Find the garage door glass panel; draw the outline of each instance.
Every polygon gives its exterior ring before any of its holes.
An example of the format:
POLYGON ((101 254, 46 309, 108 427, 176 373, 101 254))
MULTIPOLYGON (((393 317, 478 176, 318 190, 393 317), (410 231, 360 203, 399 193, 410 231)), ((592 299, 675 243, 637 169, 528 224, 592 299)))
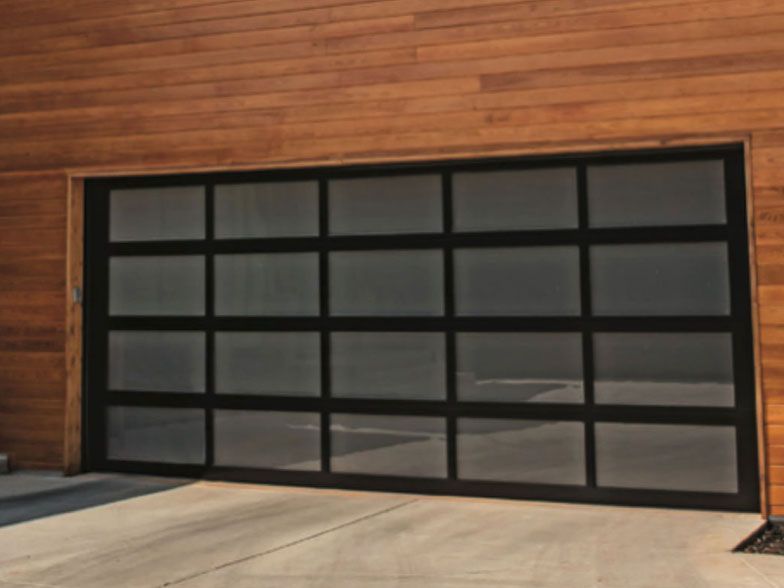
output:
POLYGON ((597 477, 600 486, 611 487, 733 493, 738 491, 737 480, 736 436, 734 428, 724 426, 598 423, 596 427, 597 477))
POLYGON ((458 478, 468 480, 485 480, 549 484, 584 485, 586 480, 584 437, 584 426, 582 422, 499 419, 466 419, 458 419, 458 478))
POLYGON ((398 476, 439 478, 446 477, 446 422, 444 418, 409 416, 389 416, 350 414, 333 414, 331 423, 332 471, 343 473, 356 473, 398 476))
POLYGON ((219 255, 215 257, 215 313, 220 316, 314 316, 319 314, 319 276, 318 255, 314 253, 273 253, 267 254, 219 255))
POLYGON ((595 398, 598 403, 615 404, 686 406, 734 406, 734 379, 731 335, 720 333, 603 333, 594 335, 595 375, 595 398))
POLYGON ((202 256, 151 256, 147 257, 114 257, 110 259, 109 276, 109 314, 114 315, 139 316, 196 316, 204 314, 205 304, 205 262, 202 256))
POLYGON ((205 414, 203 410, 197 409, 113 406, 107 409, 107 457, 112 460, 180 464, 203 464, 205 460, 205 414))
POLYGON ((201 186, 180 186, 176 187, 145 188, 112 190, 110 194, 110 208, 109 231, 111 241, 138 241, 203 239, 205 235, 205 188, 201 186))
POLYGON ((493 402, 520 402, 581 403, 583 399, 582 360, 582 344, 581 335, 576 333, 462 333, 457 336, 457 378, 458 399, 466 401, 493 402))
POLYGON ((580 314, 580 292, 579 253, 576 247, 512 247, 506 248, 459 249, 455 253, 455 290, 457 315, 465 316, 559 316, 580 314))
POLYGON ((110 390, 156 392, 186 392, 197 393, 205 391, 205 333, 189 331, 114 331, 109 333, 109 346, 108 385, 110 390))
POLYGON ((540 169, 476 172, 454 174, 453 188, 454 228, 459 231, 484 231, 576 228, 578 224, 577 173, 575 168, 540 169))
POLYGON ((336 397, 434 400, 444 399, 446 395, 446 367, 445 336, 439 333, 375 333, 354 332, 332 334, 331 353, 332 394, 336 397))
POLYGON ((229 410, 216 410, 214 418, 215 442, 215 464, 219 466, 289 470, 299 470, 316 471, 320 470, 320 417, 319 413, 295 412, 268 412, 229 410))
POLYGON ((413 250, 409 251, 373 251, 339 252, 330 254, 330 314, 337 316, 433 316, 442 315, 444 306, 443 287, 443 253, 439 250, 413 250))
POLYGON ((698 316, 712 315, 721 316, 729 314, 730 300, 727 248, 725 243, 665 243, 661 244, 596 246, 591 251, 591 272, 594 310, 595 314, 606 316, 646 316, 689 315, 698 316))
POLYGON ((277 182, 242 184, 225 184, 215 186, 215 234, 217 238, 261 238, 317 236, 319 231, 319 207, 317 182, 277 182))
POLYGON ((603 227, 720 224, 726 223, 724 161, 718 160, 593 166, 588 168, 590 226, 603 227))
POLYGON ((329 182, 329 231, 331 235, 362 235, 440 232, 443 225, 442 212, 441 177, 437 175, 401 175, 333 180, 329 182))
POLYGON ((320 392, 320 340, 319 333, 281 332, 258 333, 254 332, 216 333, 215 351, 216 393, 230 394, 286 396, 318 396, 320 392))

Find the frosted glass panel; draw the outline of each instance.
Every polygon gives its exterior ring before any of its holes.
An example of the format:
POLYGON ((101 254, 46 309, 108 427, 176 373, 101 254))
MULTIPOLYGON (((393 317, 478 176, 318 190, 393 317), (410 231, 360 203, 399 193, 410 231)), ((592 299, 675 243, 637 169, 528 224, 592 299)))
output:
POLYGON ((107 457, 112 460, 154 462, 181 464, 205 464, 205 415, 201 409, 162 408, 154 407, 126 407, 114 406, 107 409, 107 457))
POLYGON ((462 479, 489 480, 549 484, 584 485, 586 480, 584 441, 584 426, 581 422, 498 419, 467 419, 458 419, 458 477, 462 479))
POLYGON ((419 477, 444 478, 447 472, 446 455, 446 420, 442 418, 411 416, 385 416, 350 414, 333 414, 331 418, 332 470, 336 472, 419 477))
POLYGON ((600 315, 659 315, 728 315, 730 310, 730 300, 727 249, 726 243, 702 243, 668 244, 601 246, 593 247, 591 251, 592 284, 594 313, 600 315))
POLYGON ((575 168, 513 170, 484 172, 457 173, 453 177, 454 228, 459 231, 525 230, 540 229, 573 228, 578 226, 577 177, 575 168))
POLYGON ((216 185, 215 190, 215 235, 219 238, 255 238, 317 236, 319 229, 318 183, 314 181, 308 182, 273 182, 265 183, 216 185))
POLYGON ((438 232, 443 229, 441 176, 437 175, 406 175, 332 180, 329 184, 329 219, 330 235, 438 232))
POLYGON ((109 311, 110 315, 187 316, 203 315, 205 306, 205 262, 202 256, 150 256, 148 257, 114 257, 110 259, 109 270, 109 311))
POLYGON ((722 161, 693 161, 597 166, 588 168, 589 202, 590 225, 598 227, 709 224, 722 224, 726 222, 724 166, 722 161))
POLYGON ((736 460, 736 435, 734 427, 720 426, 596 423, 597 479, 600 486, 651 489, 734 493, 738 491, 736 460))
POLYGON ((110 390, 176 392, 205 392, 205 336, 203 332, 183 331, 114 331, 109 333, 109 364, 108 384, 110 390))
POLYGON ((580 314, 580 292, 579 255, 577 247, 510 247, 503 248, 461 249, 455 251, 455 286, 457 314, 465 316, 556 316, 580 314))
POLYGON ((318 253, 273 253, 265 254, 220 255, 215 257, 215 307, 217 315, 299 316, 311 316, 319 314, 319 280, 318 253))
POLYGON ((583 401, 582 360, 582 339, 580 334, 574 333, 463 333, 457 335, 457 380, 458 396, 459 400, 474 401, 579 403, 583 401))
POLYGON ((292 412, 272 412, 225 410, 216 410, 214 417, 215 445, 215 464, 219 466, 278 469, 285 470, 320 470, 320 415, 316 413, 292 412))
POLYGON ((201 186, 169 187, 112 190, 110 194, 110 225, 109 232, 111 241, 187 240, 192 239, 203 239, 205 235, 205 188, 201 186))
POLYGON ((331 347, 332 369, 332 395, 338 397, 435 400, 444 399, 446 395, 445 336, 439 333, 352 333, 333 333, 331 347))
POLYGON ((443 314, 443 253, 439 250, 414 250, 410 251, 363 251, 330 253, 330 307, 332 315, 343 316, 431 316, 443 314))
POLYGON ((732 337, 727 333, 603 333, 594 336, 595 374, 595 398, 598 403, 616 404, 688 406, 734 406, 732 337))
POLYGON ((318 333, 280 332, 259 333, 251 332, 216 333, 216 393, 260 395, 318 396, 320 392, 320 338, 318 333))

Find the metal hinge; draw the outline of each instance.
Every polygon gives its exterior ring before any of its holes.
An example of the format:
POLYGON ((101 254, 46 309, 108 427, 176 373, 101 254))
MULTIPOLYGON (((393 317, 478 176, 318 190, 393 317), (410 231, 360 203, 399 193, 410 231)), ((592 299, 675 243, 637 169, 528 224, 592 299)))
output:
POLYGON ((72 289, 72 298, 73 302, 77 304, 81 304, 82 302, 82 292, 81 288, 77 286, 72 289))

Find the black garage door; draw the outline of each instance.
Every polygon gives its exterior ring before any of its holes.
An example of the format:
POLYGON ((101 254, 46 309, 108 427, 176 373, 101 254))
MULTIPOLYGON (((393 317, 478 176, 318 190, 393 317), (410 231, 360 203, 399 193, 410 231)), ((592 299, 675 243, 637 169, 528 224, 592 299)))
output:
POLYGON ((87 182, 87 462, 90 468, 344 487, 601 502, 745 509, 758 507, 748 260, 742 149, 732 148, 536 159, 101 180, 87 182))

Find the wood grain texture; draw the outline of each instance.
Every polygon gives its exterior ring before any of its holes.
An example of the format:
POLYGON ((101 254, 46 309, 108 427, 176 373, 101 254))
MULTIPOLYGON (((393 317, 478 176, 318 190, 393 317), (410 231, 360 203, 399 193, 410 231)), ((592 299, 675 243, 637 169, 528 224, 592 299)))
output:
MULTIPOLYGON (((71 467, 77 454, 76 381, 78 313, 65 298, 66 288, 77 284, 81 266, 73 240, 78 221, 66 226, 68 174, 79 176, 208 169, 296 167, 324 163, 415 160, 717 142, 726 137, 750 139, 749 162, 757 323, 761 432, 768 464, 784 465, 784 250, 784 7, 779 0, 325 0, 130 0, 121 3, 92 0, 0 1, 0 247, 8 253, 0 259, 0 450, 12 448, 23 465, 71 467), (58 366, 43 374, 37 364, 58 366)), ((784 486, 780 471, 765 467, 771 513, 784 515, 784 486)))

